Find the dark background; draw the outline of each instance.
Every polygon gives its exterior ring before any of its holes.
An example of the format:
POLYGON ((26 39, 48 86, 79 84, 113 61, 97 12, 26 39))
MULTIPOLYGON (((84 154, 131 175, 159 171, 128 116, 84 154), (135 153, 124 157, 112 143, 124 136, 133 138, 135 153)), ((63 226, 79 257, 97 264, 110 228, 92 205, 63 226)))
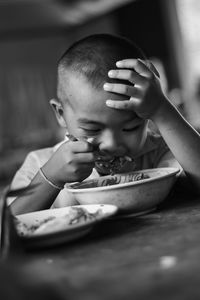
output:
POLYGON ((37 1, 7 1, 0 2, 0 138, 0 181, 3 186, 8 183, 30 150, 53 145, 62 138, 62 133, 59 128, 49 105, 49 100, 56 96, 56 67, 57 61, 61 55, 71 43, 80 38, 90 34, 105 32, 122 35, 130 38, 142 48, 148 58, 158 59, 164 68, 169 90, 175 88, 182 88, 184 81, 182 69, 184 68, 184 53, 182 49, 182 41, 176 11, 176 0, 150 0, 120 1, 87 1, 83 10, 84 1, 46 1, 42 4, 37 1), (92 7, 102 2, 102 9, 90 10, 88 14, 86 9, 92 7), (113 4, 108 7, 109 2, 113 4))

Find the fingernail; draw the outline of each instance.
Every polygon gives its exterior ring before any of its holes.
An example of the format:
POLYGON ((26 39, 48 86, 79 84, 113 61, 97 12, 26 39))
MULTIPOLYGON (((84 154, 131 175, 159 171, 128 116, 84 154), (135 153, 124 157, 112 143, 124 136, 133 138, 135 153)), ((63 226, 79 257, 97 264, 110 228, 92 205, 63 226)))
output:
POLYGON ((115 71, 114 70, 110 70, 108 73, 109 78, 110 77, 114 77, 115 75, 115 71))
POLYGON ((87 136, 86 140, 87 142, 93 144, 95 140, 95 138, 94 137, 90 137, 88 138, 87 136))
POLYGON ((107 106, 111 106, 112 108, 112 100, 106 100, 106 104, 107 106))
POLYGON ((116 64, 117 68, 118 67, 122 66, 122 61, 117 61, 116 64))
POLYGON ((104 90, 110 90, 110 84, 109 83, 105 83, 103 86, 104 90))

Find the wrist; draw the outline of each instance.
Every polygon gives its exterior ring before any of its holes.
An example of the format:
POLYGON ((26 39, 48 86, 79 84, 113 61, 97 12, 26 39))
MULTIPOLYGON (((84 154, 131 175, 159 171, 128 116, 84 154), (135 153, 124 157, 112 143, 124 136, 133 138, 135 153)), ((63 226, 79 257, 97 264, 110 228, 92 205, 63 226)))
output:
POLYGON ((164 123, 168 121, 171 111, 174 110, 174 107, 172 103, 164 96, 163 95, 164 99, 161 103, 162 103, 153 115, 152 115, 151 119, 159 128, 159 125, 164 123))
POLYGON ((62 190, 64 188, 65 182, 61 181, 56 175, 55 170, 55 166, 54 168, 46 164, 42 166, 39 171, 41 176, 42 176, 44 180, 50 184, 48 185, 52 185, 52 187, 62 190))
POLYGON ((39 170, 39 172, 41 176, 44 180, 45 181, 52 187, 57 190, 62 190, 64 187, 64 185, 60 186, 62 185, 58 185, 58 184, 53 182, 53 181, 49 179, 41 167, 39 170))

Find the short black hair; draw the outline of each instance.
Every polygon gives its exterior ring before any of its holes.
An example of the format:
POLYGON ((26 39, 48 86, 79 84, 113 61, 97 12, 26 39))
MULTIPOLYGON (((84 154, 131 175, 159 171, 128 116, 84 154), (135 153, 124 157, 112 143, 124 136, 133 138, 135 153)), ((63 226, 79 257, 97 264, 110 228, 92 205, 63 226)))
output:
MULTIPOLYGON (((68 48, 61 57, 58 63, 58 86, 62 81, 62 76, 67 70, 78 73, 86 77, 93 87, 97 89, 102 88, 103 84, 108 80, 108 71, 116 68, 116 61, 129 58, 140 58, 146 60, 145 56, 141 49, 137 46, 130 40, 124 37, 119 36, 110 34, 94 34, 77 41, 68 48)), ((113 82, 112 81, 109 77, 109 82, 113 82)))

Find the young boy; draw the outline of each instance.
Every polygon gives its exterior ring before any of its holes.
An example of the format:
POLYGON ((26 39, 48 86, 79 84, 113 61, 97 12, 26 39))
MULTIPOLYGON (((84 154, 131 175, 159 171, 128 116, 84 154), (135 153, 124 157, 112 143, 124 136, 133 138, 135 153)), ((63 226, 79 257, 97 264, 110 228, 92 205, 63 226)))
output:
POLYGON ((131 42, 123 38, 106 34, 100 34, 87 37, 77 42, 68 49, 59 61, 58 68, 58 81, 57 98, 50 101, 60 125, 66 129, 67 136, 65 140, 53 148, 42 149, 30 153, 21 168, 15 176, 11 186, 13 189, 30 185, 31 192, 14 200, 11 205, 15 214, 49 208, 53 205, 55 207, 77 204, 69 196, 64 188, 65 183, 79 182, 88 178, 93 178, 110 173, 110 161, 123 162, 121 167, 117 169, 119 173, 148 168, 165 167, 177 167, 181 169, 189 181, 195 186, 196 190, 200 192, 200 136, 187 122, 163 93, 161 89, 158 72, 152 64, 146 61, 140 50, 131 42), (148 120, 154 121, 162 137, 153 134, 149 129, 148 120))

